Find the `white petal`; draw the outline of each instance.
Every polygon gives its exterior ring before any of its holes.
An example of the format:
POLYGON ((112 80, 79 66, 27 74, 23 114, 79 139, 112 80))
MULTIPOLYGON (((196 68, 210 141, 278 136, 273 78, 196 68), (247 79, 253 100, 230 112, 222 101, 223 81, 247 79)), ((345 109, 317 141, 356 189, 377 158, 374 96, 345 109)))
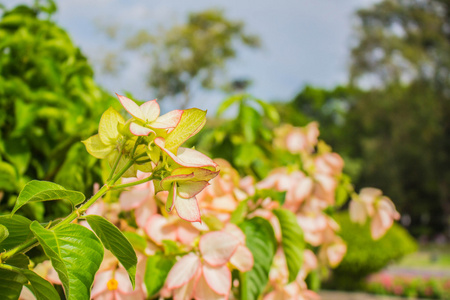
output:
POLYGON ((142 126, 136 123, 132 122, 131 121, 130 127, 130 131, 133 135, 138 136, 147 136, 151 133, 155 133, 154 131, 148 128, 142 126))
POLYGON ((116 93, 117 96, 123 107, 133 116, 143 121, 145 121, 144 119, 144 115, 138 105, 132 100, 124 96, 120 95, 116 93))
POLYGON ((180 217, 181 218, 187 221, 194 222, 201 222, 201 218, 200 211, 198 206, 197 199, 194 197, 188 199, 182 198, 176 194, 175 198, 174 203, 177 213, 180 217))
POLYGON ((191 252, 183 257, 173 266, 168 275, 166 281, 167 287, 170 289, 175 289, 180 287, 184 285, 190 281, 194 276, 197 272, 200 267, 200 260, 198 256, 191 252))
POLYGON ((160 114, 160 107, 156 100, 157 99, 149 101, 148 101, 141 105, 140 108, 144 116, 144 121, 147 122, 152 122, 156 120, 160 114))

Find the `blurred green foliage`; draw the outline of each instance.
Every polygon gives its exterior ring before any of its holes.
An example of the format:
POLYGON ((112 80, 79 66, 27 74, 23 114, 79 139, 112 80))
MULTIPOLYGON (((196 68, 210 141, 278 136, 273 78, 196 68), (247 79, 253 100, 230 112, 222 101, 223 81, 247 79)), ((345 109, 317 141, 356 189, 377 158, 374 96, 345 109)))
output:
POLYGON ((357 289, 363 287, 364 278, 368 275, 376 272, 386 267, 389 263, 417 250, 417 244, 407 231, 398 224, 394 224, 381 239, 375 241, 371 238, 369 222, 362 226, 351 221, 347 212, 344 212, 333 215, 341 228, 340 235, 347 244, 347 252, 339 266, 333 270, 331 280, 326 286, 343 289, 357 289))
MULTIPOLYGON (((51 13, 55 11, 54 3, 50 1, 47 6, 37 3, 36 7, 19 6, 9 11, 4 11, 0 23, 0 190, 4 194, 0 204, 0 211, 5 209, 13 203, 18 192, 31 179, 51 180, 67 188, 91 194, 93 182, 101 182, 97 161, 87 153, 80 141, 93 134, 96 130, 101 114, 114 100, 100 89, 94 81, 93 72, 86 58, 72 42, 67 33, 51 21, 51 13)), ((32 205, 25 213, 41 221, 44 213, 43 203, 32 205)), ((59 214, 60 207, 52 205, 54 211, 47 211, 47 214, 59 214)))
POLYGON ((345 172, 353 178, 357 189, 366 186, 373 186, 382 189, 395 203, 401 214, 410 216, 412 221, 409 230, 416 236, 424 235, 430 237, 438 233, 445 233, 450 227, 450 58, 450 39, 449 35, 450 21, 450 2, 441 0, 417 1, 383 0, 369 8, 356 12, 359 22, 356 31, 358 42, 352 52, 349 85, 329 89, 307 86, 289 103, 280 103, 276 105, 280 112, 281 119, 296 125, 304 125, 313 119, 320 122, 321 136, 346 160, 345 172))
POLYGON ((212 157, 227 159, 242 175, 252 175, 260 179, 264 178, 273 167, 279 167, 282 163, 275 159, 276 154, 273 149, 273 144, 274 134, 273 129, 279 122, 279 116, 277 111, 274 106, 252 96, 247 94, 237 94, 226 99, 219 107, 217 113, 217 117, 209 122, 207 127, 194 138, 192 142, 196 145, 197 149, 207 153, 212 157), (238 110, 236 118, 232 119, 221 118, 224 112, 234 106, 238 110))

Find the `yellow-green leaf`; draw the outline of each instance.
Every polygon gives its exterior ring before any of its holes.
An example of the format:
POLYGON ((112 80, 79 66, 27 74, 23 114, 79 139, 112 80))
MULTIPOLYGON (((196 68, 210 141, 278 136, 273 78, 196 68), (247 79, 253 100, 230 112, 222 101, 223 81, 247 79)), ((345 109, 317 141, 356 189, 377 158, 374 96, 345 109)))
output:
POLYGON ((83 141, 82 141, 86 147, 87 152, 98 159, 102 159, 106 157, 110 152, 114 150, 114 145, 105 145, 101 140, 98 134, 97 134, 83 141))
POLYGON ((176 128, 168 135, 165 144, 165 148, 173 153, 177 153, 177 149, 188 139, 199 131, 200 131, 206 122, 206 111, 201 110, 196 108, 192 108, 184 111, 180 121, 176 128))
POLYGON ((99 127, 98 135, 102 143, 106 145, 113 145, 116 141, 119 136, 118 125, 121 124, 121 125, 125 124, 124 118, 114 108, 110 107, 109 109, 104 112, 100 120, 99 127))

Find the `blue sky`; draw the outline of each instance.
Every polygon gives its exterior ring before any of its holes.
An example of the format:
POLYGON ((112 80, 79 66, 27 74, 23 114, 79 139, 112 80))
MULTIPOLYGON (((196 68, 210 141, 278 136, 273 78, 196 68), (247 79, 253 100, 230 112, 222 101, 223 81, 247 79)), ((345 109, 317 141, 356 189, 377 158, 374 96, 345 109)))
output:
MULTIPOLYGON (((112 24, 126 30, 145 28, 156 28, 158 24, 166 25, 175 22, 182 22, 188 12, 212 8, 222 8, 229 18, 243 20, 249 32, 259 35, 263 44, 262 50, 242 50, 237 58, 228 65, 228 78, 248 78, 253 80, 253 84, 249 91, 257 97, 267 100, 290 100, 306 84, 329 87, 346 82, 350 48, 354 42, 355 33, 353 30, 356 20, 353 14, 356 9, 369 6, 378 1, 374 0, 282 0, 278 1, 262 0, 257 1, 241 0, 191 0, 56 0, 59 9, 54 19, 59 25, 66 29, 97 69, 102 58, 108 51, 117 49, 117 43, 111 42, 99 29, 98 24, 112 24)), ((145 77, 149 64, 137 55, 128 54, 124 59, 125 64, 117 77, 96 71, 97 81, 111 93, 129 91, 141 99, 153 99, 150 91, 145 85, 145 77)), ((219 101, 224 97, 221 93, 196 92, 192 106, 214 111, 219 101)), ((29 1, 12 0, 7 2, 8 8, 16 3, 29 1)), ((165 103, 163 107, 172 109, 173 104, 165 103)))

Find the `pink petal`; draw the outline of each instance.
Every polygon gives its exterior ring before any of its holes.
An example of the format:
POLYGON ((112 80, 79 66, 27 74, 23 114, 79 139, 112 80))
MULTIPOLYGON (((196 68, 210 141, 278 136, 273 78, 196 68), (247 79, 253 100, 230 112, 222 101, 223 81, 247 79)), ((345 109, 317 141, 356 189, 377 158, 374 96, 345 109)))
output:
POLYGON ((248 248, 243 245, 239 245, 230 260, 230 263, 235 266, 238 270, 242 272, 246 272, 252 269, 254 264, 254 261, 253 256, 251 252, 248 248))
POLYGON ((179 217, 187 221, 192 222, 201 222, 201 217, 200 212, 196 198, 194 197, 188 199, 182 198, 177 195, 174 195, 174 203, 177 213, 179 217))
POLYGON ((156 201, 152 198, 148 198, 143 204, 135 209, 135 217, 137 225, 142 229, 145 225, 150 216, 151 216, 156 213, 157 209, 156 201))
POLYGON ((205 188, 205 187, 209 185, 210 184, 206 181, 186 181, 182 182, 178 182, 178 195, 183 198, 191 198, 195 196, 205 188))
POLYGON ((219 267, 214 267, 207 265, 209 264, 204 264, 202 269, 203 273, 203 277, 204 277, 208 285, 212 290, 218 294, 223 295, 228 295, 231 288, 231 273, 226 265, 219 267))
POLYGON ((181 147, 178 150, 177 156, 165 148, 165 142, 163 138, 157 137, 154 141, 157 146, 159 147, 167 154, 178 164, 185 167, 210 167, 217 168, 217 164, 211 159, 205 155, 195 150, 181 147))
POLYGON ((152 122, 156 120, 160 114, 160 107, 155 98, 154 100, 148 101, 141 105, 140 108, 144 116, 144 121, 147 122, 152 122))
POLYGON ((180 287, 184 285, 190 281, 196 274, 200 267, 200 258, 192 252, 182 257, 174 266, 173 266, 168 275, 166 280, 166 284, 169 289, 175 289, 180 287))
POLYGON ((227 263, 236 250, 239 244, 239 240, 232 235, 228 233, 221 231, 216 231, 205 234, 201 238, 199 244, 199 248, 202 255, 206 262, 212 266, 221 266, 227 263))
POLYGON ((214 291, 208 284, 204 276, 202 275, 199 279, 195 287, 194 298, 197 300, 224 300, 228 298, 223 295, 220 295, 215 292, 214 291))
POLYGON ((174 110, 159 117, 153 122, 150 125, 151 127, 161 129, 174 128, 179 124, 183 111, 181 110, 174 110))
MULTIPOLYGON (((199 276, 195 275, 188 283, 178 288, 173 290, 173 300, 182 300, 191 299, 194 289, 195 285, 197 281, 196 278, 199 276)), ((196 273, 200 273, 200 269, 199 267, 199 272, 196 273)))
POLYGON ((239 243, 245 245, 246 236, 245 235, 242 231, 237 225, 231 223, 227 223, 229 224, 226 224, 223 230, 228 233, 232 235, 236 238, 238 239, 239 243))
POLYGON ((331 267, 335 267, 340 263, 344 256, 347 250, 347 246, 343 243, 337 243, 327 248, 327 256, 331 267))
POLYGON ((121 208, 126 211, 137 208, 139 206, 149 197, 149 192, 150 191, 146 190, 130 189, 132 190, 122 192, 120 195, 119 200, 121 208))
POLYGON ((138 123, 131 122, 130 127, 130 131, 133 135, 138 136, 147 136, 151 133, 155 133, 154 131, 150 129, 137 124, 138 123))
POLYGON ((182 222, 184 223, 179 222, 182 223, 178 225, 177 230, 177 239, 182 243, 186 245, 191 245, 198 236, 199 236, 200 232, 199 230, 192 226, 192 223, 182 222))
POLYGON ((124 96, 120 95, 116 93, 117 96, 123 107, 133 116, 143 121, 145 121, 143 112, 141 110, 137 104, 132 100, 124 96))
POLYGON ((34 295, 27 287, 23 286, 19 298, 21 300, 35 300, 37 299, 34 295))
POLYGON ((129 277, 125 269, 121 268, 118 268, 115 272, 114 276, 118 283, 118 290, 119 290, 123 293, 131 293, 133 292, 133 288, 130 281, 129 277))
POLYGON ((95 298, 96 297, 100 294, 106 291, 107 291, 107 282, 111 279, 113 278, 113 271, 111 270, 107 270, 109 271, 100 272, 96 274, 94 282, 91 293, 91 298, 95 298))
POLYGON ((176 240, 176 233, 177 227, 174 225, 169 223, 167 219, 161 215, 155 214, 149 218, 144 228, 146 233, 156 244, 161 245, 163 240, 176 240))

